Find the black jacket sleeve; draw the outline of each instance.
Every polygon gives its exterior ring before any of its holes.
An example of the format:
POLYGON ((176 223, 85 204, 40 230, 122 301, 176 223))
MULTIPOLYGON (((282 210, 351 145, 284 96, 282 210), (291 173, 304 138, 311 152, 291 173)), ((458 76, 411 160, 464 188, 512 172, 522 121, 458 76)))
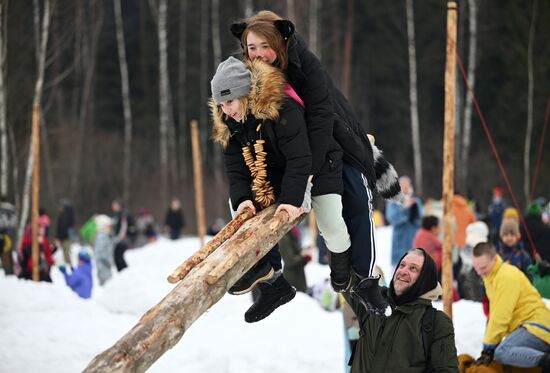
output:
POLYGON ((279 202, 293 205, 298 207, 302 205, 308 177, 310 173, 312 158, 308 141, 307 132, 302 109, 294 103, 287 100, 280 113, 279 121, 274 125, 274 129, 277 139, 277 145, 282 155, 286 161, 286 166, 282 180, 281 191, 279 197, 279 202))
POLYGON ((235 139, 231 139, 228 146, 224 151, 224 161, 229 184, 229 193, 233 209, 236 211, 240 203, 246 200, 253 200, 253 197, 251 187, 251 177, 250 172, 244 161, 242 153, 242 148, 239 142, 235 139))
POLYGON ((310 145, 312 156, 312 167, 311 174, 315 175, 321 168, 325 161, 328 145, 332 139, 332 135, 334 123, 334 111, 328 83, 326 73, 319 60, 315 55, 305 48, 299 55, 301 63, 301 73, 305 76, 302 87, 297 87, 305 104, 305 114, 310 145))

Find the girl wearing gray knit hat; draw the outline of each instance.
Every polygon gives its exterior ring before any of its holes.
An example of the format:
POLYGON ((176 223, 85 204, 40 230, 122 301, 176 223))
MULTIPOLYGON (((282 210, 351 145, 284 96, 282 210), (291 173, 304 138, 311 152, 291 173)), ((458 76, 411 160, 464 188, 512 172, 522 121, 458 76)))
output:
MULTIPOLYGON (((277 214, 285 210, 293 221, 303 212, 302 204, 312 161, 302 107, 286 95, 284 89, 286 82, 282 73, 277 69, 261 61, 254 61, 247 65, 231 56, 219 65, 211 83, 212 94, 211 107, 213 122, 213 139, 222 145, 226 172, 229 182, 229 191, 232 208, 240 214, 246 207, 255 212, 278 201, 277 214)), ((251 291, 257 284, 261 294, 245 314, 245 322, 256 322, 266 317, 278 307, 293 299, 296 291, 282 275, 281 257, 277 245, 228 290, 232 294, 239 295, 251 291)))

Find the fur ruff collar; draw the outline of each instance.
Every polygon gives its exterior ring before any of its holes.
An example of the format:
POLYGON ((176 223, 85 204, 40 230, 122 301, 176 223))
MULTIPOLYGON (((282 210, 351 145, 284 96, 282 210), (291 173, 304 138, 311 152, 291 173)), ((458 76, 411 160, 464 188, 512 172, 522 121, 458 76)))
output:
MULTIPOLYGON (((245 111, 259 120, 277 120, 286 95, 284 89, 286 82, 284 75, 279 69, 268 64, 260 60, 255 60, 247 62, 247 67, 251 72, 251 88, 248 97, 248 106, 245 111)), ((213 123, 213 140, 226 148, 229 142, 231 134, 225 122, 228 118, 214 101, 210 98, 209 102, 213 123)))

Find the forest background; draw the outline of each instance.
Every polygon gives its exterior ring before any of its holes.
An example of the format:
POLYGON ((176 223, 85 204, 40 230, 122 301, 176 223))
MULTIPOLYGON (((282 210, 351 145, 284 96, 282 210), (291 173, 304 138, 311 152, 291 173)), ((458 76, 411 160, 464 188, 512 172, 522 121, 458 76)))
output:
MULTIPOLYGON (((40 104, 41 147, 40 202, 54 217, 62 197, 72 200, 80 224, 95 212, 108 212, 112 198, 123 198, 132 212, 143 206, 161 220, 172 196, 181 197, 190 227, 195 226, 193 176, 189 122, 196 119, 200 126, 207 224, 217 217, 228 218, 228 196, 220 149, 211 142, 211 124, 206 102, 210 94, 210 80, 218 63, 230 55, 241 56, 239 43, 229 32, 229 24, 262 9, 272 10, 292 21, 354 107, 366 131, 371 133, 400 174, 411 175, 422 198, 441 198, 443 155, 443 122, 446 27, 446 0, 397 1, 351 0, 254 1, 250 0, 95 0, 83 1, 51 0, 16 1, 0 0, 0 193, 15 203, 21 215, 30 174, 28 170, 31 141, 33 101, 40 104)), ((531 197, 550 196, 550 152, 540 148, 550 101, 550 1, 541 0, 466 0, 459 2, 458 57, 463 64, 514 189, 523 208, 531 197)), ((477 113, 469 98, 462 74, 457 67, 457 111, 455 189, 470 196, 485 210, 493 186, 505 186, 477 113)))

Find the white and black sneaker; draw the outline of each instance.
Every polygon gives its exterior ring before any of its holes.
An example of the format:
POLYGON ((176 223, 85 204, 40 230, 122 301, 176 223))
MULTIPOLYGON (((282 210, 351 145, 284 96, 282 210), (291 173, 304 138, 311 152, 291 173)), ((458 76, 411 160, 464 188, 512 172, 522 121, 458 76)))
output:
POLYGON ((241 295, 250 292, 255 286, 261 282, 267 281, 273 278, 274 270, 270 263, 266 260, 262 260, 256 264, 239 279, 227 292, 233 295, 241 295))

